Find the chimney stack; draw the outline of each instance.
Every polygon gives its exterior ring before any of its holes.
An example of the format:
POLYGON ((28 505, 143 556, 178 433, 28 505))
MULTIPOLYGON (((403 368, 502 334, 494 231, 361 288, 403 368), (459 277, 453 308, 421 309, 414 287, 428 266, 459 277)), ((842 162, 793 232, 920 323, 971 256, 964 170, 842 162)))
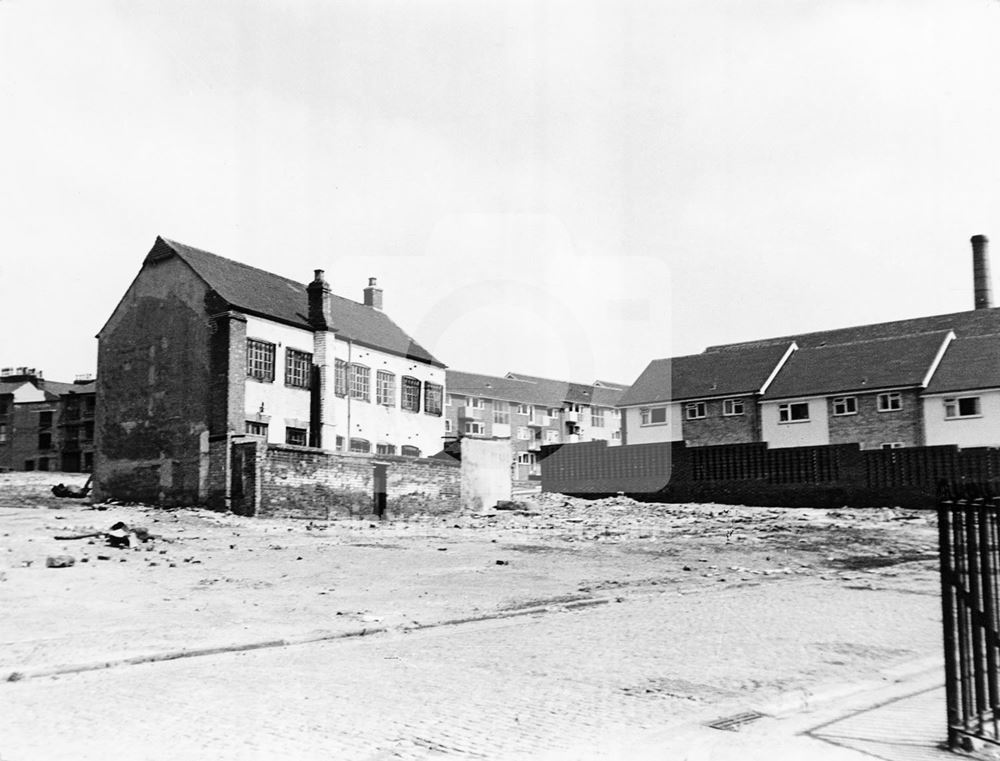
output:
POLYGON ((324 270, 316 269, 313 281, 307 286, 308 302, 308 320, 315 330, 332 330, 332 290, 324 278, 324 270))
POLYGON ((383 307, 383 290, 377 287, 377 279, 370 276, 368 286, 364 290, 364 305, 381 311, 383 307))
POLYGON ((974 309, 985 309, 993 307, 992 291, 988 255, 988 238, 984 235, 976 235, 971 238, 973 253, 974 303, 974 309))

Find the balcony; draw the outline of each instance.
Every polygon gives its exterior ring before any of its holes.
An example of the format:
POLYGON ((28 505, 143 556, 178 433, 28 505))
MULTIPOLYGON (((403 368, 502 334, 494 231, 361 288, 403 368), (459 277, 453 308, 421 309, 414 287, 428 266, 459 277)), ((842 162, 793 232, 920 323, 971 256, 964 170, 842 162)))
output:
POLYGON ((460 419, 483 420, 485 416, 485 409, 481 407, 462 406, 458 408, 458 416, 460 419))
POLYGON ((574 411, 563 411, 562 416, 563 422, 568 423, 581 423, 582 413, 574 411))
POLYGON ((543 442, 536 440, 532 440, 528 442, 527 447, 528 451, 540 451, 543 442))

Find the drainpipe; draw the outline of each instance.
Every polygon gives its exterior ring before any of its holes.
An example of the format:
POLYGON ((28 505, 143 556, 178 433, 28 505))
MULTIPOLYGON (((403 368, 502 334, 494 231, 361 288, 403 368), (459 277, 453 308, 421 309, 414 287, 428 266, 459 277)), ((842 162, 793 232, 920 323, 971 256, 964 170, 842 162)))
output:
POLYGON ((346 375, 347 393, 346 397, 347 401, 347 405, 345 447, 346 452, 350 452, 351 426, 351 381, 352 347, 352 340, 347 338, 348 349, 346 375))

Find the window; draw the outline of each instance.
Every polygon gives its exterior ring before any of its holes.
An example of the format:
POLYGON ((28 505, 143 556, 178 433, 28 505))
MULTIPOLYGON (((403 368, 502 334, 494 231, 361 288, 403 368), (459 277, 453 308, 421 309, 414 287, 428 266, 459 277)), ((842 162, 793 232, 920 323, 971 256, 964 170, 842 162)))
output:
POLYGON ((347 362, 336 358, 335 363, 335 395, 339 397, 347 397, 347 362))
POLYGON ((38 450, 46 450, 51 449, 52 443, 52 434, 49 432, 42 432, 38 434, 38 450))
POLYGON ((24 470, 27 471, 33 471, 35 468, 35 462, 32 460, 26 460, 24 470))
POLYGON ((416 447, 408 445, 401 446, 401 452, 402 456, 409 457, 420 457, 421 453, 420 449, 416 447))
POLYGON ((696 402, 686 404, 686 419, 691 420, 705 418, 706 416, 706 402, 696 402))
POLYGON ((533 423, 536 425, 546 425, 548 422, 545 408, 539 407, 533 407, 533 423))
POLYGON ((345 442, 344 437, 338 435, 335 439, 335 447, 337 451, 343 451, 345 442))
POLYGON ((0 442, 6 442, 8 438, 8 427, 6 423, 0 423, 0 442))
POLYGON ((89 422, 84 424, 82 433, 83 441, 88 443, 93 441, 94 437, 94 422, 89 422))
POLYGON ((395 445, 389 444, 376 444, 376 454, 381 455, 396 455, 396 449, 395 445))
POLYGON ((451 419, 446 418, 444 422, 445 424, 445 433, 453 433, 453 424, 451 419))
POLYGON ((262 437, 266 439, 268 435, 268 424, 254 421, 246 421, 246 432, 248 435, 262 437))
POLYGON ((300 428, 286 427, 286 443, 290 445, 303 446, 307 446, 307 430, 300 428))
POLYGON ((484 405, 483 399, 479 397, 470 397, 467 402, 466 406, 475 409, 483 409, 484 405))
POLYGON ((530 405, 524 404, 518 404, 515 409, 515 413, 521 415, 531 415, 531 409, 530 405))
POLYGON ((517 464, 522 465, 535 465, 537 460, 535 453, 529 452, 521 452, 517 454, 517 464))
POLYGON ((349 368, 350 372, 349 385, 349 391, 351 398, 366 402, 370 401, 370 369, 365 366, 357 364, 351 364, 349 368))
POLYGON ((482 422, 474 421, 467 421, 464 426, 464 432, 469 435, 485 435, 485 426, 482 422))
POLYGON ((621 431, 619 430, 615 430, 612 434, 612 440, 620 440, 621 438, 621 431))
POLYGON ((253 339, 247 339, 247 350, 246 355, 247 376, 264 382, 273 382, 274 378, 275 354, 275 344, 253 339))
POLYGON ((509 425, 510 421, 509 403, 502 401, 494 401, 493 406, 493 422, 496 424, 509 425))
POLYGON ((424 385, 424 410, 427 415, 441 416, 442 412, 442 407, 443 387, 438 384, 427 382, 424 385))
POLYGON ((529 440, 531 437, 528 427, 524 426, 519 426, 517 429, 517 438, 520 440, 529 440))
POLYGON ((404 376, 402 379, 402 384, 401 405, 402 409, 414 412, 420 412, 420 400, 421 382, 415 378, 404 376))
POLYGON ((353 453, 370 453, 371 450, 370 443, 366 440, 358 438, 350 438, 349 451, 353 453))
POLYGON ((810 418, 809 415, 809 406, 807 402, 800 402, 796 403, 779 404, 779 423, 802 422, 808 422, 810 418))
POLYGON ((903 448, 904 446, 903 442, 890 442, 886 443, 882 443, 880 448, 884 450, 896 449, 903 448))
POLYGON ((38 460, 37 470, 42 471, 49 471, 49 458, 45 457, 41 457, 38 460))
POLYGON ((839 397, 832 400, 833 415, 838 416, 850 415, 857 414, 857 401, 856 397, 839 397))
POLYGON ((593 407, 591 410, 591 425, 594 427, 605 427, 605 409, 598 407, 593 407))
POLYGON ((285 385, 305 389, 310 388, 310 380, 312 361, 312 354, 292 349, 286 349, 285 356, 285 385))
POLYGON ((740 399, 726 399, 723 403, 723 412, 724 416, 738 416, 744 414, 744 400, 740 399))
POLYGON ((394 374, 390 372, 379 370, 376 377, 377 404, 390 407, 395 405, 395 378, 394 374))
POLYGON ((902 406, 901 395, 898 391, 887 393, 879 394, 877 398, 877 408, 879 412, 896 411, 901 410, 902 406))
POLYGON ((641 425, 659 425, 667 423, 667 407, 656 407, 654 408, 642 408, 640 411, 641 425))
POLYGON ((981 416, 980 397, 958 397, 954 398, 944 398, 945 418, 950 419, 968 417, 976 417, 981 416))
POLYGON ((42 411, 39 415, 39 429, 47 429, 52 427, 53 421, 53 411, 42 411))
POLYGON ((9 411, 9 402, 6 400, 0 400, 0 415, 6 415, 9 411))

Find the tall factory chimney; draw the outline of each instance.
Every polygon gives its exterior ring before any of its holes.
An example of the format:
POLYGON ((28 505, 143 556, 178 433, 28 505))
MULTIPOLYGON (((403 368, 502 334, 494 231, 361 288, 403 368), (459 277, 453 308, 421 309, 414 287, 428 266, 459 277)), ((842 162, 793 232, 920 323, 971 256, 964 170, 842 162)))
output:
POLYGON ((984 235, 976 235, 971 238, 973 257, 974 303, 974 309, 985 309, 993 307, 992 291, 988 255, 988 238, 984 235))

